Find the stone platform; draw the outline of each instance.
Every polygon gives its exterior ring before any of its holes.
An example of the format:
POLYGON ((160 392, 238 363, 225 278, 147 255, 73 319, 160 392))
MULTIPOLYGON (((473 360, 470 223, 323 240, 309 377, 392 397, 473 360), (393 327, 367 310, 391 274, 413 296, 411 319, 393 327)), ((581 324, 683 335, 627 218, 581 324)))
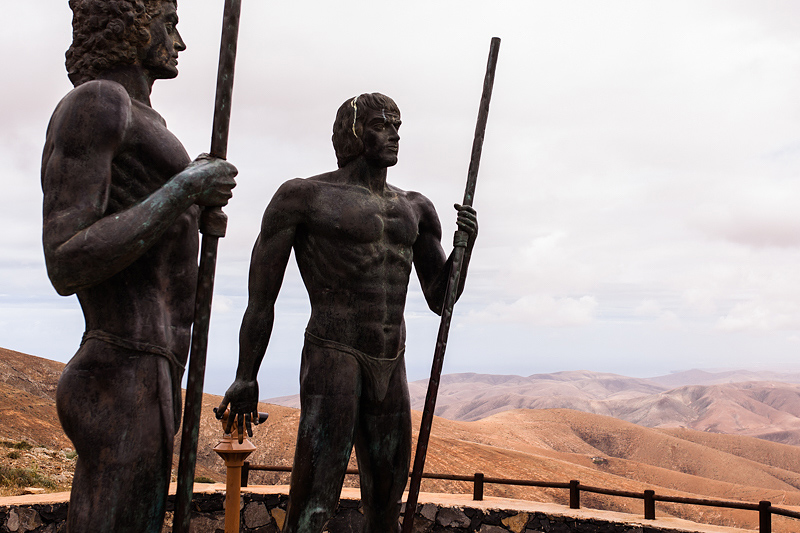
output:
MULTIPOLYGON (((416 533, 618 533, 753 533, 749 530, 704 525, 669 517, 648 520, 629 514, 589 509, 572 510, 561 505, 490 497, 482 501, 473 501, 470 495, 453 495, 421 492, 414 527, 416 533)), ((0 498, 0 533, 61 533, 65 531, 64 521, 67 513, 68 493, 47 494, 0 498)), ((245 487, 242 491, 241 531, 248 533, 278 533, 283 523, 288 495, 288 485, 245 487)), ((224 533, 224 484, 195 484, 195 513, 192 522, 193 533, 224 533)), ((360 511, 359 489, 344 488, 336 515, 325 529, 330 533, 355 533, 361 531, 363 516, 360 511)), ((171 533, 172 496, 168 504, 168 514, 163 533, 171 533)))

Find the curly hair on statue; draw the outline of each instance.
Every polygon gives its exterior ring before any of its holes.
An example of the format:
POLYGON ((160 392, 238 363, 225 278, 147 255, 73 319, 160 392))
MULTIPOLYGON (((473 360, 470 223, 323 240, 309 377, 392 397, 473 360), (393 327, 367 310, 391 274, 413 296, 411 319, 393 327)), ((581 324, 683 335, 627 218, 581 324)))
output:
POLYGON ((75 87, 94 78, 101 72, 118 65, 134 64, 140 59, 139 54, 142 49, 150 40, 149 25, 152 19, 160 14, 164 0, 69 0, 69 5, 73 12, 73 42, 66 54, 66 66, 69 78, 75 87))
POLYGON ((369 109, 400 115, 399 109, 396 103, 389 97, 379 93, 366 93, 344 102, 338 110, 333 127, 332 141, 337 159, 337 164, 340 169, 356 158, 365 150, 361 137, 363 130, 364 110, 369 109))

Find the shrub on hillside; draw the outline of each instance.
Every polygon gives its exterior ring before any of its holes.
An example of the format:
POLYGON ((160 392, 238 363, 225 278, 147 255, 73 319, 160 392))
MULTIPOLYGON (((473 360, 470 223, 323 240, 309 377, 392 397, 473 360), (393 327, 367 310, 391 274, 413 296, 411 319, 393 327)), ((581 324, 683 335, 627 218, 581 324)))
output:
POLYGON ((41 487, 49 489, 56 489, 56 483, 48 477, 44 476, 36 470, 31 468, 13 468, 0 466, 0 486, 11 487, 41 487))
POLYGON ((0 441, 0 445, 8 448, 12 448, 18 450, 30 450, 33 446, 25 440, 16 443, 9 441, 0 441))

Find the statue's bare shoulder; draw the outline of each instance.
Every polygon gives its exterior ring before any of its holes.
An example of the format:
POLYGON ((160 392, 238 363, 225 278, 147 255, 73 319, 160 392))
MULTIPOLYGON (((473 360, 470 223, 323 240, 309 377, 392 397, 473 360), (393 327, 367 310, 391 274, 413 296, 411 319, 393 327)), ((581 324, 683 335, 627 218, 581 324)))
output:
POLYGON ((265 219, 278 215, 289 216, 294 220, 305 213, 311 204, 319 194, 319 183, 316 176, 309 178, 293 178, 283 183, 274 194, 265 211, 265 219))
POLYGON ((93 80, 80 85, 65 96, 54 111, 47 133, 47 148, 61 151, 64 156, 96 153, 98 148, 110 148, 120 143, 131 120, 132 100, 122 85, 112 81, 102 80, 93 80))
POLYGON ((125 138, 127 129, 131 121, 132 102, 124 88, 115 82, 105 81, 91 81, 78 86, 64 97, 55 110, 49 124, 43 156, 42 175, 45 252, 66 241, 80 229, 100 218, 105 207, 106 192, 111 180, 111 162, 125 138))
POLYGON ((346 193, 346 189, 352 187, 341 179, 340 171, 333 171, 305 178, 293 178, 283 183, 275 193, 267 209, 267 214, 277 211, 299 215, 306 215, 317 202, 329 202, 332 196, 340 196, 346 193))
POLYGON ((437 239, 441 239, 441 226, 437 212, 432 201, 422 194, 415 191, 404 191, 391 185, 391 188, 397 191, 397 194, 405 198, 412 207, 419 218, 419 230, 420 234, 429 234, 437 239))

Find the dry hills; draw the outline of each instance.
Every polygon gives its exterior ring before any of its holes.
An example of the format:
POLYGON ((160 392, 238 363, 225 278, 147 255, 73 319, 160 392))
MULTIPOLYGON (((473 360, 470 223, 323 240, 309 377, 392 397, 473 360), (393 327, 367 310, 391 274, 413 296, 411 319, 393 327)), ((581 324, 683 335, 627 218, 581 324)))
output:
MULTIPOLYGON (((547 409, 564 408, 608 416, 654 428, 676 428, 683 427, 700 431, 751 436, 786 444, 800 444, 800 386, 796 375, 781 375, 774 373, 734 372, 713 373, 694 371, 649 379, 630 378, 625 376, 584 371, 532 375, 528 377, 473 374, 453 374, 442 377, 436 411, 437 415, 451 420, 474 421, 511 409, 547 409), (763 381, 770 376, 775 381, 763 381)), ((427 381, 418 381, 409 384, 413 408, 422 409, 427 381)))
MULTIPOLYGON (((649 428, 612 417, 568 409, 515 409, 496 413, 475 421, 458 421, 436 418, 426 466, 426 471, 470 475, 477 471, 493 477, 567 482, 575 478, 585 485, 640 492, 650 488, 661 494, 753 502, 768 499, 775 504, 800 510, 800 447, 745 436, 696 431, 688 428, 649 428)), ((0 388, 4 401, 0 411, 0 440, 23 441, 55 451, 70 445, 58 426, 53 397, 61 364, 0 349, 0 388)), ((753 404, 756 420, 782 420, 781 416, 794 416, 792 395, 785 396, 777 385, 771 393, 762 385, 738 387, 718 397, 695 388, 711 386, 692 385, 673 395, 664 395, 663 413, 675 408, 673 403, 682 394, 699 413, 700 405, 726 401, 736 405, 747 405, 743 397, 753 404)), ((258 448, 250 461, 257 464, 291 465, 299 411, 289 407, 261 404, 260 409, 271 414, 266 424, 258 427, 253 441, 258 448)), ((211 413, 221 398, 206 394, 198 455, 198 474, 222 480, 224 476, 222 462, 211 450, 221 435, 220 426, 211 413)), ((669 514, 696 521, 756 529, 757 513, 714 508, 657 504, 657 514, 669 514)), ((620 402, 642 395, 662 395, 648 383, 639 383, 632 394, 616 376, 598 382, 571 386, 588 398, 610 389, 620 402)), ((487 485, 486 494, 567 504, 568 496, 566 490, 487 485)), ((642 514, 642 501, 582 493, 582 505, 642 514)), ((472 493, 468 483, 425 480, 422 490, 472 493)), ((251 483, 287 483, 287 474, 251 473, 251 483)), ((774 517, 774 531, 800 531, 800 522, 774 517)), ((497 377, 494 386, 517 381, 517 377, 497 377)), ((721 427, 732 422, 719 417, 707 421, 721 427)), ((730 415, 744 424, 744 411, 730 415)), ((357 478, 348 476, 347 485, 357 485, 357 478)), ((413 412, 415 428, 419 423, 419 412, 413 412)), ((25 455, 13 461, 19 464, 27 460, 25 455)), ((69 468, 69 460, 64 458, 62 468, 69 468)))

